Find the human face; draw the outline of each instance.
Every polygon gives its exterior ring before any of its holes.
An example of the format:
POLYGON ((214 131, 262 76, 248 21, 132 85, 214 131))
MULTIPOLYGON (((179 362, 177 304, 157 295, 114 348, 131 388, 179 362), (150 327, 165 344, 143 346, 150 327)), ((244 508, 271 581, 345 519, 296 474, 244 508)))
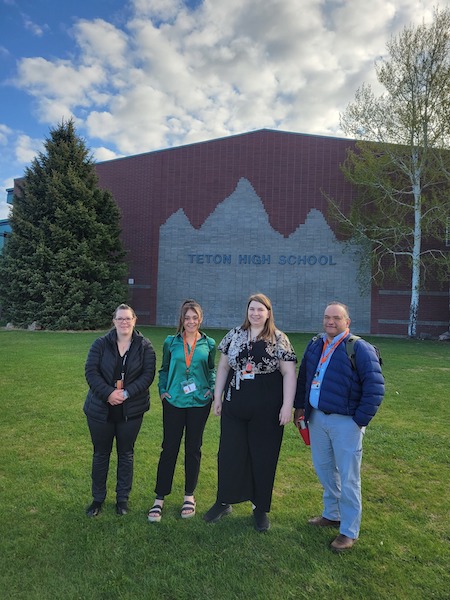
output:
POLYGON ((114 318, 114 322, 117 332, 123 335, 132 333, 135 323, 135 318, 132 312, 128 309, 119 309, 114 318))
POLYGON ((265 305, 257 301, 252 300, 248 307, 248 312, 247 316, 250 323, 253 328, 262 330, 268 318, 269 318, 270 312, 265 306, 265 305))
POLYGON ((198 331, 201 324, 201 321, 196 311, 192 309, 188 309, 185 314, 184 319, 184 328, 187 333, 195 333, 198 331))
POLYGON ((324 330, 327 336, 330 340, 342 333, 349 327, 350 320, 344 308, 341 306, 332 304, 326 307, 323 322, 324 330))

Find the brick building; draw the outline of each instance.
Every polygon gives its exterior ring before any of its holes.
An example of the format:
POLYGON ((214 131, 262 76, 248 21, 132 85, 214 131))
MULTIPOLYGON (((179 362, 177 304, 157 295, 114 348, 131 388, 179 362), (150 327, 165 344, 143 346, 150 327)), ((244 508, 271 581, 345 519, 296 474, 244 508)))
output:
MULTIPOLYGON (((345 139, 264 130, 103 162, 96 165, 101 186, 111 191, 122 212, 123 242, 128 253, 130 301, 143 324, 174 325, 181 301, 187 297, 195 297, 205 309, 205 326, 228 328, 242 323, 247 296, 261 290, 272 299, 277 326, 287 331, 320 331, 322 311, 327 300, 338 299, 350 305, 353 331, 362 333, 406 335, 410 302, 409 282, 385 284, 382 289, 368 285, 369 292, 361 295, 356 279, 359 256, 345 250, 345 244, 332 229, 323 192, 351 203, 353 190, 343 177, 339 168, 352 142, 345 139)), ((418 332, 436 335, 447 329, 449 320, 449 293, 436 282, 428 280, 428 290, 421 295, 418 332)))

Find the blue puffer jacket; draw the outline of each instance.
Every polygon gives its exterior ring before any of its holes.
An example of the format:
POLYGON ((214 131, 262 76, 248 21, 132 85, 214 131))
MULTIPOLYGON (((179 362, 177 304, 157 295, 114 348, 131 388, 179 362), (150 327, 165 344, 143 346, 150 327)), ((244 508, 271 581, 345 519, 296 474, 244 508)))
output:
MULTIPOLYGON (((323 380, 319 400, 319 409, 326 412, 353 416, 354 421, 360 426, 367 426, 377 411, 382 401, 384 394, 384 380, 378 358, 374 349, 369 343, 361 339, 356 342, 354 347, 355 355, 356 370, 353 369, 345 347, 345 340, 340 343, 332 355, 323 380)), ((315 338, 308 343, 299 370, 294 408, 305 409, 305 420, 308 420, 312 408, 309 402, 309 394, 313 378, 322 353, 323 345, 323 338, 315 338)))
MULTIPOLYGON (((109 333, 95 340, 89 351, 85 367, 85 374, 89 389, 84 406, 84 411, 87 416, 96 420, 107 422, 109 412, 108 397, 114 390, 114 376, 117 359, 117 337, 116 330, 112 329, 109 333)), ((150 408, 149 388, 155 376, 156 358, 151 342, 136 330, 134 330, 126 364, 124 386, 130 397, 123 403, 124 419, 140 416, 150 408)))

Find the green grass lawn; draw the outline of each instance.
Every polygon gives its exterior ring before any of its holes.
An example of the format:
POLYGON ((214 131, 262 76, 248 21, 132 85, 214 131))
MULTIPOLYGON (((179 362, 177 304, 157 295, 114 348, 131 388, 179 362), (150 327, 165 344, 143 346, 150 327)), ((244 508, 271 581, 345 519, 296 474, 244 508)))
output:
MULTIPOLYGON (((254 531, 249 503, 235 506, 233 514, 214 525, 204 523, 201 517, 215 499, 219 420, 211 415, 205 430, 202 467, 196 495, 198 515, 193 519, 181 520, 179 514, 183 497, 182 455, 177 468, 173 493, 167 498, 160 524, 148 524, 145 511, 151 506, 162 433, 160 403, 155 382, 151 388, 152 402, 136 444, 135 477, 128 516, 118 517, 114 510, 115 458, 112 462, 107 501, 99 518, 87 519, 84 511, 90 500, 90 472, 92 448, 82 408, 87 389, 83 367, 89 346, 99 333, 0 331, 1 394, 0 439, 0 599, 186 600, 309 599, 450 599, 450 343, 379 338, 373 340, 382 351, 387 393, 379 412, 365 434, 363 468, 363 519, 360 539, 350 554, 336 555, 327 548, 336 532, 311 528, 305 521, 321 512, 321 489, 312 468, 310 453, 292 424, 286 427, 274 491, 270 531, 263 535, 254 531)), ((162 342, 171 329, 141 328, 154 344, 160 363, 162 342)), ((290 334, 299 358, 310 335, 290 334)), ((207 332, 219 341, 224 331, 207 332)))

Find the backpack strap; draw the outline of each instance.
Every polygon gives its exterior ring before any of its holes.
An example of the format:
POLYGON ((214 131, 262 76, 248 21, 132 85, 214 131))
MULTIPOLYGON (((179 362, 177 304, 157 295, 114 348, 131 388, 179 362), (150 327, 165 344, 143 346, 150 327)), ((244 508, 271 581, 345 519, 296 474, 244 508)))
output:
POLYGON ((356 370, 355 354, 355 350, 354 347, 356 342, 361 339, 360 337, 353 334, 351 334, 345 341, 346 351, 349 359, 351 363, 353 371, 354 370, 356 370))
POLYGON ((315 343, 315 342, 319 341, 317 340, 323 341, 323 334, 321 333, 319 333, 313 337, 310 341, 315 343))
MULTIPOLYGON (((347 355, 351 363, 352 370, 356 370, 355 351, 354 347, 356 342, 362 338, 359 336, 352 334, 345 340, 345 344, 347 355)), ((311 342, 317 342, 318 340, 322 341, 323 339, 321 334, 319 333, 311 339, 311 342)))

